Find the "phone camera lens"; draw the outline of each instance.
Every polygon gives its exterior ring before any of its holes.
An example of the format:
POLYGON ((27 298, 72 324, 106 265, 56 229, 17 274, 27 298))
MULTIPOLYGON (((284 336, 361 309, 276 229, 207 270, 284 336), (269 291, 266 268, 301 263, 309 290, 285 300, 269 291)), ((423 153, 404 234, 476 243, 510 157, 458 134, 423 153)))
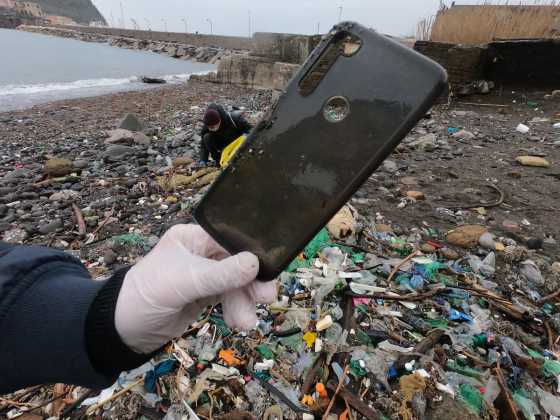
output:
POLYGON ((323 111, 324 118, 329 122, 333 123, 337 123, 342 121, 346 118, 350 111, 350 106, 349 101, 344 97, 340 96, 336 96, 329 99, 324 106, 323 111))

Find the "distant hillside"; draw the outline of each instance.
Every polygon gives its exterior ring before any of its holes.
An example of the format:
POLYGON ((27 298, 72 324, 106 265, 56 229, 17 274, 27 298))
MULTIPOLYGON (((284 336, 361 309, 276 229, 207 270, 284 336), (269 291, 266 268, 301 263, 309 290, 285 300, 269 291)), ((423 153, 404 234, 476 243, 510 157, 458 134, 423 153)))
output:
POLYGON ((50 15, 56 15, 65 16, 71 18, 78 23, 87 24, 92 21, 100 21, 105 22, 105 20, 91 0, 32 0, 37 3, 42 7, 43 11, 50 15))

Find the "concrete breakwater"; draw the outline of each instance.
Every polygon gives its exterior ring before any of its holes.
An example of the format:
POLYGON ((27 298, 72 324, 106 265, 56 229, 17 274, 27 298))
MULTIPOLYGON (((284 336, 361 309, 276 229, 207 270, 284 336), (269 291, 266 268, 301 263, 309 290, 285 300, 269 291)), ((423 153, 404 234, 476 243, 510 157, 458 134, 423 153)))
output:
POLYGON ((58 27, 50 27, 22 25, 17 28, 23 31, 79 40, 86 42, 107 43, 112 46, 122 48, 135 50, 150 51, 161 54, 167 55, 173 58, 188 60, 204 63, 214 64, 218 62, 223 58, 235 53, 242 54, 247 51, 226 48, 216 45, 195 45, 179 42, 142 39, 113 35, 105 33, 93 33, 72 29, 66 29, 58 27))

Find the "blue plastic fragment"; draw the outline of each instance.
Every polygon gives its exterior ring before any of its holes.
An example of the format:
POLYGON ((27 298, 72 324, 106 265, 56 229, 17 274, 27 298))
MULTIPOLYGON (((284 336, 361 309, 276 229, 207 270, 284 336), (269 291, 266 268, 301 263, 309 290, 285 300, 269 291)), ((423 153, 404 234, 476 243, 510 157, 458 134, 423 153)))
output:
POLYGON ((448 130, 447 129, 449 135, 451 135, 459 131, 461 131, 457 128, 453 127, 449 127, 448 130))
POLYGON ((398 373, 394 365, 394 364, 390 366, 387 373, 387 377, 390 379, 396 378, 398 375, 398 373))
POLYGON ((153 370, 149 371, 145 374, 144 387, 148 392, 153 393, 156 391, 156 382, 158 378, 167 374, 175 370, 178 364, 177 360, 172 359, 168 359, 156 365, 153 370))
POLYGON ((466 314, 455 309, 451 308, 449 311, 449 320, 452 321, 463 321, 472 322, 473 320, 470 316, 466 314))

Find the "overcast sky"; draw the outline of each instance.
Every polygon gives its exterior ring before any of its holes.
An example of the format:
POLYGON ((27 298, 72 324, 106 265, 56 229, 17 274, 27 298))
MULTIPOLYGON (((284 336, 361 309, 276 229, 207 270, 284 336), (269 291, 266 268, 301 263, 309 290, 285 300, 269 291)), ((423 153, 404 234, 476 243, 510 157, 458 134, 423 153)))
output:
POLYGON ((432 15, 437 11, 440 0, 121 0, 93 0, 110 25, 113 21, 114 26, 122 26, 121 3, 127 28, 132 28, 131 18, 136 20, 143 29, 150 25, 152 30, 164 30, 166 20, 169 31, 185 31, 185 23, 180 19, 186 19, 189 32, 210 33, 210 24, 207 19, 212 21, 214 34, 237 35, 249 35, 249 14, 251 15, 252 31, 316 34, 318 23, 323 33, 339 20, 339 7, 342 7, 342 19, 347 20, 354 20, 388 35, 414 35, 417 22, 425 17, 432 15))

